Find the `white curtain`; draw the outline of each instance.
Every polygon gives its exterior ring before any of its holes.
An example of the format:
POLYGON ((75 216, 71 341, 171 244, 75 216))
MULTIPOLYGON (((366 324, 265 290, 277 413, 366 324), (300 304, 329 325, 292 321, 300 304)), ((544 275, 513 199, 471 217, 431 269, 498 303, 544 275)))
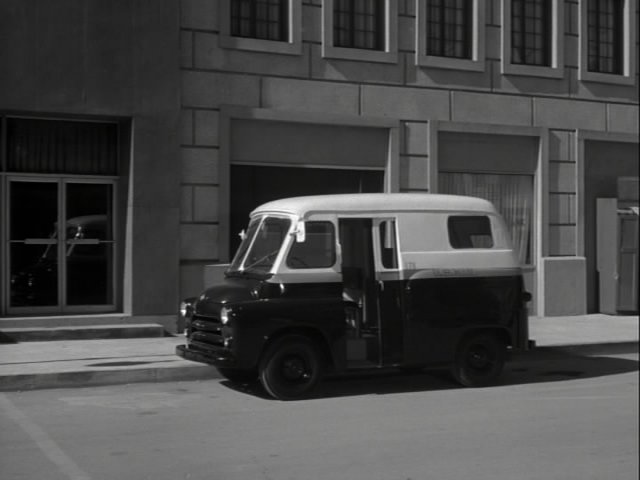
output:
POLYGON ((439 191, 443 193, 478 197, 491 201, 503 217, 510 231, 512 241, 521 264, 531 264, 531 232, 533 197, 533 176, 527 175, 494 174, 472 173, 456 173, 440 172, 439 177, 439 191))

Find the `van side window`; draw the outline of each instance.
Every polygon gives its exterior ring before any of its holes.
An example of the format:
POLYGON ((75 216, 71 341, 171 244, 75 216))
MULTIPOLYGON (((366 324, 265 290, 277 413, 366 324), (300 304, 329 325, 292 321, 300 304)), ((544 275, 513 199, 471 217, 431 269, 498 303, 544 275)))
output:
POLYGON ((335 248, 335 231, 332 222, 306 222, 305 227, 305 242, 293 243, 286 261, 287 266, 292 269, 319 268, 326 268, 334 265, 336 259, 335 248))
POLYGON ((397 252, 395 232, 395 221, 387 220, 380 223, 379 230, 380 235, 381 257, 381 262, 384 268, 390 269, 394 269, 398 268, 397 257, 397 252))
POLYGON ((494 244, 492 236, 490 221, 487 216, 450 216, 448 219, 448 230, 450 243, 452 247, 457 249, 472 248, 492 248, 494 244))

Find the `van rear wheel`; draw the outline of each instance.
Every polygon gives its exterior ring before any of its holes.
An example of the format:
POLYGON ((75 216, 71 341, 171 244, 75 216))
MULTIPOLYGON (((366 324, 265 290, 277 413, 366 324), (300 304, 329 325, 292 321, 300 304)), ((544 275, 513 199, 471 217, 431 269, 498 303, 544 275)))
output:
POLYGON ((453 374, 457 382, 464 386, 471 387, 480 387, 489 385, 495 383, 502 371, 504 365, 506 353, 506 348, 503 342, 498 339, 497 336, 489 333, 481 333, 466 337, 462 341, 458 348, 453 369, 453 374))
POLYGON ((317 348, 313 342, 306 337, 297 335, 284 337, 278 340, 268 348, 261 362, 259 372, 260 381, 267 392, 275 398, 282 400, 289 400, 305 396, 315 387, 322 375, 322 360, 317 348))

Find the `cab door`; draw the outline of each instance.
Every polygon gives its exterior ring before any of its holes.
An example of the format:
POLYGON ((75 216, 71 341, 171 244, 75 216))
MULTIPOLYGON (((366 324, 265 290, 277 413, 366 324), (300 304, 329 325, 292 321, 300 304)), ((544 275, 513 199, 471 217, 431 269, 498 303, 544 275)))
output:
POLYGON ((378 218, 373 220, 372 227, 375 274, 377 293, 377 312, 379 317, 380 333, 381 365, 393 365, 402 363, 404 359, 404 345, 403 282, 401 277, 399 249, 396 222, 395 218, 378 218))

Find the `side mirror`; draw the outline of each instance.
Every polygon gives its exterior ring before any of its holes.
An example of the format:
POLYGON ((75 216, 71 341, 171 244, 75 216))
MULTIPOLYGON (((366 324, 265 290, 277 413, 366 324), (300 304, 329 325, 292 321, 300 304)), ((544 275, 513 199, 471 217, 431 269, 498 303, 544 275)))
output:
POLYGON ((304 243, 306 239, 306 233, 305 224, 303 221, 299 221, 297 224, 295 231, 295 239, 297 243, 304 243))
POLYGON ((530 292, 524 291, 522 295, 523 302, 530 302, 532 299, 532 295, 530 292))
POLYGON ((241 240, 245 240, 245 239, 247 235, 245 230, 243 228, 238 234, 241 240))

